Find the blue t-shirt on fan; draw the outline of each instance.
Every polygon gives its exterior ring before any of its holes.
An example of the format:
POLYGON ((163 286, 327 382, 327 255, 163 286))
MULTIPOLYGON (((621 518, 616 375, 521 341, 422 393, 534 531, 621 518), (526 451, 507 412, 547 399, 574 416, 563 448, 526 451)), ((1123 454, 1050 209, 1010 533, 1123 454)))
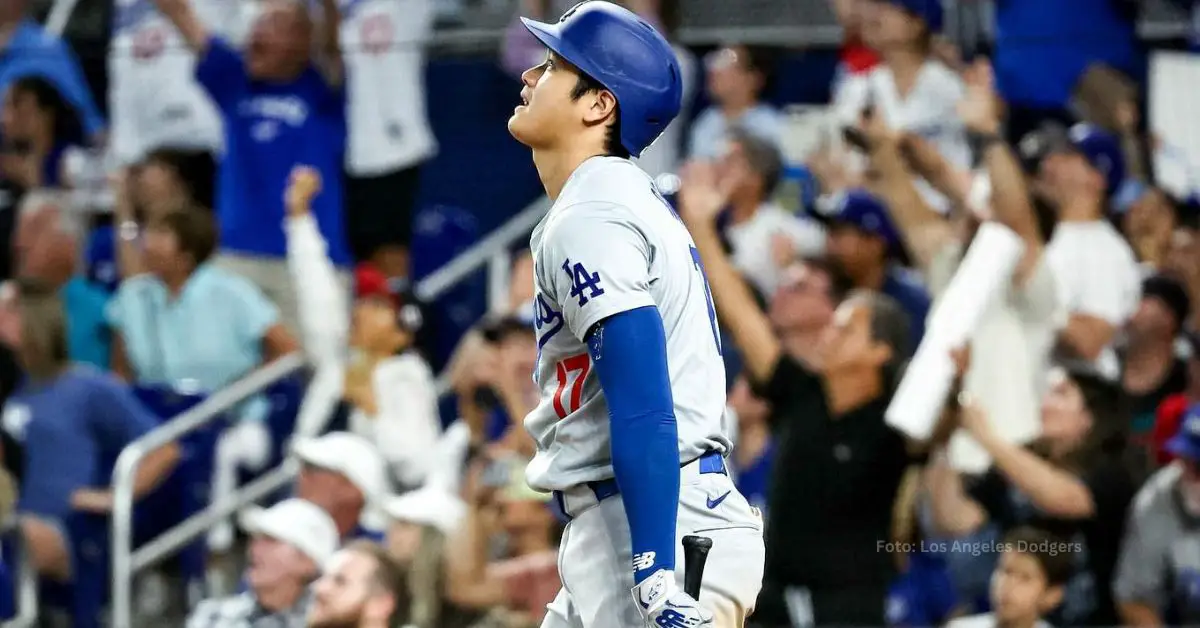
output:
POLYGON ((127 386, 110 375, 86 366, 71 367, 49 381, 37 383, 28 381, 22 384, 6 402, 3 419, 4 429, 24 447, 25 455, 22 486, 17 507, 19 511, 52 519, 63 519, 72 512, 70 498, 75 491, 84 488, 108 487, 111 475, 111 465, 122 449, 154 428, 159 422, 137 400, 127 386))
POLYGON ((221 110, 225 123, 226 153, 219 166, 216 206, 222 250, 259 257, 283 258, 286 254, 284 193, 293 166, 304 164, 317 170, 322 177, 322 190, 313 201, 312 212, 327 243, 333 263, 347 267, 352 261, 344 239, 343 214, 342 166, 346 140, 345 91, 342 86, 332 86, 311 66, 291 82, 275 83, 253 80, 247 74, 242 56, 221 38, 213 37, 196 67, 197 80, 208 91, 221 110))

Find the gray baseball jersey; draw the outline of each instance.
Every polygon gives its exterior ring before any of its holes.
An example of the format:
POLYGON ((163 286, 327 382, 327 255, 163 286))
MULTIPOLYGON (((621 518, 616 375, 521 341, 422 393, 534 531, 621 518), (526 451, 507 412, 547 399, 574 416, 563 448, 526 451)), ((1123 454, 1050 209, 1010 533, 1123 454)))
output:
POLYGON ((584 162, 569 178, 558 198, 530 236, 535 268, 535 318, 539 352, 534 377, 542 392, 541 402, 523 422, 537 444, 537 453, 526 470, 530 485, 541 490, 562 490, 582 483, 612 478, 608 409, 586 345, 586 334, 598 322, 617 313, 647 306, 657 307, 665 329, 669 372, 679 436, 680 462, 686 462, 711 450, 727 452, 731 444, 721 424, 725 405, 725 376, 714 309, 699 255, 687 230, 644 172, 627 159, 596 156, 584 162))

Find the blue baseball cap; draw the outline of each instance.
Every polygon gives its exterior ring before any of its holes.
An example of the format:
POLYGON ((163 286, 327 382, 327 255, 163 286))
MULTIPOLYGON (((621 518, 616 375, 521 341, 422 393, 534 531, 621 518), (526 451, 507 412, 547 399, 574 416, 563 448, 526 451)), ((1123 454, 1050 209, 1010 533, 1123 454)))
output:
POLYGON ((1178 431, 1165 445, 1166 451, 1179 457, 1194 461, 1200 461, 1200 404, 1193 404, 1188 408, 1178 431))
POLYGON ((894 5, 923 20, 930 32, 936 33, 941 31, 944 19, 944 9, 941 0, 885 0, 890 4, 894 5))
POLYGON ((901 240, 899 232, 890 217, 889 211, 883 201, 866 190, 860 189, 852 189, 847 191, 826 197, 816 204, 818 213, 816 217, 826 223, 837 225, 849 225, 867 234, 876 236, 882 239, 890 250, 901 249, 901 240))
POLYGON ((1110 195, 1117 195, 1126 181, 1126 165, 1119 138, 1111 133, 1091 124, 1080 123, 1067 128, 1057 125, 1047 125, 1023 138, 1019 145, 1019 152, 1028 169, 1034 170, 1046 155, 1068 151, 1075 152, 1084 157, 1087 162, 1101 174, 1106 184, 1106 192, 1110 195))

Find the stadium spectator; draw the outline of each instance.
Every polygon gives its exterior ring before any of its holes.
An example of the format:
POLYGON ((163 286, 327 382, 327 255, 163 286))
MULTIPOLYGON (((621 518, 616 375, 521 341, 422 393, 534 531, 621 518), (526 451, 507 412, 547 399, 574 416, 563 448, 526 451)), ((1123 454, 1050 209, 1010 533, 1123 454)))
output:
POLYGON ((449 602, 444 594, 445 584, 445 556, 449 539, 456 533, 466 512, 466 505, 460 498, 445 487, 432 482, 420 489, 389 498, 383 507, 391 520, 385 542, 389 554, 405 571, 408 606, 405 614, 409 625, 417 628, 468 625, 481 614, 458 608, 449 602))
POLYGON ((373 444, 360 436, 344 432, 332 432, 319 437, 298 438, 292 443, 292 453, 302 466, 296 484, 296 496, 314 503, 330 514, 336 524, 339 538, 345 541, 363 538, 375 541, 383 540, 385 522, 379 509, 381 499, 390 492, 384 461, 373 444))
POLYGON ((151 151, 146 158, 134 166, 120 169, 109 177, 109 187, 113 197, 113 221, 116 227, 113 232, 118 273, 121 278, 134 276, 145 271, 142 249, 142 226, 150 219, 182 207, 194 207, 211 213, 215 183, 216 164, 211 153, 164 148, 151 151))
POLYGON ((297 430, 302 436, 322 433, 340 404, 348 411, 349 430, 374 443, 385 460, 392 479, 403 489, 420 486, 434 461, 431 457, 440 432, 436 390, 430 366, 412 346, 422 320, 419 310, 394 292, 383 273, 369 264, 360 265, 356 273, 356 299, 351 316, 326 248, 310 209, 312 199, 319 191, 321 181, 314 170, 297 168, 287 192, 288 216, 286 226, 289 268, 295 282, 306 347, 318 371, 304 398, 297 430))
MULTIPOLYGON (((970 340, 972 361, 963 386, 991 416, 1006 418, 997 425, 1009 438, 1028 439, 1035 434, 1040 415, 1039 401, 1045 388, 1049 354, 1062 318, 1054 275, 1045 258, 1043 237, 1017 156, 998 136, 1002 119, 987 61, 977 61, 966 73, 966 91, 958 109, 966 127, 978 139, 980 177, 990 193, 978 202, 972 202, 969 186, 973 176, 949 162, 921 138, 887 128, 879 117, 872 117, 861 127, 871 143, 870 160, 876 176, 875 188, 884 199, 917 271, 925 277, 936 300, 946 292, 980 226, 1004 227, 1025 246, 1007 289, 987 305, 970 340), (949 221, 927 203, 914 186, 911 171, 930 173, 928 178, 958 209, 949 221)), ((952 446, 961 454, 961 441, 952 446)))
POLYGON ((1121 377, 1122 387, 1129 400, 1132 415, 1131 434, 1138 439, 1149 436, 1154 424, 1157 410, 1167 397, 1184 391, 1188 383, 1187 363, 1176 354, 1176 341, 1189 317, 1190 303, 1186 290, 1180 282, 1157 274, 1142 281, 1142 297, 1137 309, 1124 327, 1125 341, 1122 355, 1124 366, 1121 377))
MULTIPOLYGON (((149 1, 114 2, 111 34, 108 47, 108 102, 111 121, 111 152, 119 165, 132 167, 163 147, 219 154, 224 147, 221 117, 212 99, 197 82, 194 74, 197 58, 184 36, 154 3, 149 1)), ((199 0, 191 3, 198 18, 211 32, 231 42, 237 42, 243 19, 239 6, 220 0, 199 0)))
POLYGON ((990 587, 991 613, 951 620, 946 628, 990 628, 996 626, 1019 626, 1031 628, 1050 628, 1051 624, 1043 619, 1061 604, 1066 586, 1072 573, 1072 549, 1069 544, 1044 531, 1029 527, 1019 527, 1005 536, 990 587))
POLYGON ((36 279, 59 291, 67 318, 67 347, 71 361, 106 370, 110 363, 110 335, 104 313, 108 298, 107 291, 89 280, 78 267, 81 255, 80 234, 83 230, 81 217, 68 213, 70 205, 65 195, 42 190, 28 194, 23 198, 13 243, 13 251, 19 276, 36 279))
POLYGON ((784 268, 798 256, 809 257, 819 256, 824 251, 825 237, 823 229, 810 218, 793 216, 772 200, 782 176, 783 167, 782 156, 772 142, 736 127, 729 132, 729 140, 717 166, 720 187, 728 197, 728 204, 722 217, 723 235, 730 244, 734 265, 763 294, 773 294, 779 283, 784 268))
POLYGON ((81 140, 77 119, 56 88, 48 80, 37 77, 23 77, 12 82, 3 95, 3 105, 0 111, 0 135, 3 139, 0 173, 20 188, 27 191, 44 187, 55 188, 63 183, 63 156, 72 143, 81 140))
POLYGON ((1200 515, 1200 415, 1200 406, 1192 406, 1178 432, 1165 446, 1178 460, 1158 471, 1143 485, 1131 507, 1113 584, 1114 594, 1122 623, 1133 626, 1166 625, 1192 625, 1199 619, 1197 597, 1200 593, 1200 558, 1193 549, 1200 540, 1194 522, 1200 515))
POLYGON ((1172 237, 1179 224, 1179 216, 1176 203, 1159 188, 1149 188, 1121 215, 1121 231, 1128 240, 1139 262, 1144 269, 1157 270, 1161 268, 1169 251, 1172 237))
MULTIPOLYGON (((1200 216, 1195 213, 1197 208, 1193 207, 1191 216, 1187 222, 1176 227, 1172 234, 1170 242, 1161 271, 1178 279, 1187 287, 1190 299, 1194 303, 1200 303, 1200 233, 1197 229, 1196 221, 1200 216)), ((1200 307, 1193 308, 1191 318, 1186 326, 1190 330, 1200 330, 1200 307)))
POLYGON ((713 104, 699 113, 693 123, 689 137, 688 160, 716 160, 721 156, 732 128, 740 127, 755 136, 774 142, 780 142, 783 132, 783 117, 775 107, 762 101, 761 97, 772 72, 770 55, 765 49, 751 46, 731 45, 715 51, 705 57, 706 87, 713 104))
MULTIPOLYGON (((881 62, 870 70, 848 78, 836 93, 833 105, 838 121, 845 126, 855 126, 864 115, 879 118, 890 128, 920 136, 930 143, 951 164, 960 168, 969 167, 971 156, 964 127, 955 109, 964 93, 963 82, 957 73, 933 56, 932 41, 942 27, 943 9, 940 0, 864 0, 863 5, 862 31, 864 43, 881 54, 881 62)), ((941 214, 949 210, 949 200, 924 182, 919 182, 918 187, 928 203, 941 214)))
POLYGON ((0 93, 5 92, 14 81, 23 77, 39 77, 48 81, 74 109, 82 124, 84 133, 93 141, 102 139, 105 129, 105 122, 89 90, 74 54, 68 46, 57 37, 47 33, 28 16, 28 0, 9 0, 0 5, 0 93))
POLYGON ((557 565, 559 528, 549 507, 550 495, 533 491, 524 481, 524 459, 480 457, 472 466, 466 482, 467 508, 465 517, 452 537, 446 553, 446 594, 450 602, 463 608, 484 612, 494 618, 505 617, 505 625, 538 625, 561 587, 557 565), (495 545, 496 537, 505 540, 500 560, 489 560, 489 548, 495 545))
POLYGON ((893 299, 900 304, 908 316, 911 336, 906 350, 914 350, 923 336, 931 301, 925 288, 911 271, 901 262, 906 253, 904 244, 887 207, 879 198, 859 188, 826 198, 818 216, 829 223, 827 229, 827 248, 830 259, 851 282, 855 288, 877 291, 893 299))
POLYGON ((754 393, 746 376, 740 376, 735 381, 729 395, 727 414, 732 416, 733 424, 737 427, 733 454, 731 458, 736 486, 749 503, 768 517, 767 504, 776 446, 768 421, 771 411, 771 406, 754 393))
MULTIPOLYGON (((323 21, 317 29, 304 3, 270 0, 255 22, 245 54, 239 52, 221 38, 212 34, 185 0, 156 0, 160 8, 199 57, 195 76, 213 98, 225 119, 226 153, 220 163, 216 206, 222 251, 215 262, 250 279, 279 307, 284 325, 295 334, 299 331, 297 302, 286 264, 286 239, 282 226, 285 213, 283 196, 294 165, 308 164, 322 174, 323 190, 313 200, 313 215, 329 247, 329 256, 339 267, 347 267, 351 260, 344 241, 342 180, 345 136, 345 96, 338 40, 339 14, 334 0, 322 0, 323 21)), ((348 272, 341 280, 349 283, 348 272)))
MULTIPOLYGON (((8 400, 3 415, 4 430, 23 446, 23 464, 18 505, 21 528, 35 568, 40 574, 56 581, 70 581, 72 546, 67 534, 69 519, 77 514, 107 515, 113 505, 109 471, 102 465, 115 459, 122 449, 158 425, 123 384, 86 366, 71 366, 67 351, 67 323, 61 299, 53 288, 31 281, 20 281, 0 294, 0 341, 14 348, 26 377, 8 400)), ((168 476, 179 457, 179 448, 171 443, 148 454, 134 476, 134 497, 144 496, 168 476)))
POLYGON ((1060 300, 1070 316, 1058 339, 1058 353, 1066 359, 1081 359, 1092 363, 1102 376, 1114 381, 1119 376, 1119 363, 1114 346, 1116 333, 1136 310, 1140 288, 1140 278, 1135 258, 1128 244, 1108 219, 1109 201, 1124 182, 1124 168, 1119 146, 1110 134, 1086 125, 1078 125, 1067 131, 1056 128, 1047 128, 1022 140, 1020 148, 1029 165, 1036 173, 1034 188, 1036 194, 1053 208, 1057 221, 1045 253, 1059 286, 1060 300))
POLYGON ((313 597, 306 624, 308 628, 391 628, 405 623, 402 587, 403 572, 380 545, 359 540, 338 551, 326 565, 320 579, 312 585, 313 597))
POLYGON ((494 443, 528 456, 533 454, 533 441, 520 423, 538 402, 539 388, 530 376, 536 362, 538 350, 533 325, 526 317, 511 315, 483 320, 476 337, 465 340, 459 351, 459 358, 450 371, 452 385, 457 395, 459 417, 471 430, 472 442, 476 444, 494 443))
MULTIPOLYGON (((944 453, 933 454, 926 474, 935 528, 941 538, 960 539, 993 523, 1002 533, 1027 524, 1049 531, 1079 548, 1073 552, 1074 572, 1065 590, 1064 603, 1053 616, 1055 625, 1113 625, 1117 621, 1109 586, 1112 578, 1124 522, 1124 514, 1136 485, 1124 463, 1124 443, 1129 421, 1117 386, 1089 372, 1056 369, 1042 405, 1042 437, 1027 448, 1003 439, 983 409, 968 395, 960 395, 957 408, 952 408, 962 426, 993 460, 993 466, 983 478, 969 482, 950 466, 944 453)), ((991 561, 996 556, 983 553, 991 561)))
MULTIPOLYGON (((206 210, 185 206, 150 218, 144 238, 145 273, 125 279, 107 307, 107 321, 113 332, 112 370, 125 379, 140 385, 165 386, 193 393, 217 392, 261 365, 300 349, 296 341, 281 323, 278 309, 248 280, 213 265, 210 259, 217 245, 213 218, 206 210)), ((259 471, 270 460, 272 444, 266 420, 270 407, 265 397, 257 396, 235 409, 233 427, 219 435, 212 487, 214 499, 223 499, 235 490, 239 470, 259 471)), ((210 533, 209 544, 216 551, 227 551, 234 539, 231 523, 217 525, 210 533)))
POLYGON ((357 261, 372 261, 390 280, 409 280, 408 246, 412 237, 413 221, 422 164, 434 155, 438 147, 427 118, 424 80, 426 49, 433 30, 434 0, 377 0, 345 4, 340 37, 346 52, 348 123, 346 202, 347 238, 357 261))
POLYGON ((889 553, 879 551, 875 542, 889 538, 892 507, 907 460, 904 439, 884 423, 883 416, 911 337, 906 314, 890 296, 857 290, 841 303, 822 339, 819 365, 807 366, 786 353, 747 288, 722 251, 712 222, 720 206, 718 194, 694 194, 681 198, 681 213, 690 229, 706 268, 716 306, 743 354, 747 376, 771 407, 770 426, 781 447, 777 450, 769 513, 765 586, 755 618, 764 625, 846 624, 869 625, 882 623, 886 588, 895 568, 889 553), (815 544, 801 539, 822 539, 815 544))
POLYGON ((837 93, 840 85, 850 77, 864 73, 870 70, 880 62, 879 54, 862 41, 862 24, 866 10, 865 3, 869 0, 831 0, 830 4, 837 20, 843 31, 841 47, 839 53, 839 61, 838 70, 834 80, 833 92, 837 93))
POLYGON ((1165 445, 1178 431, 1188 408, 1196 403, 1200 403, 1200 335, 1190 331, 1183 336, 1189 355, 1187 362, 1187 384, 1184 390, 1163 400, 1158 407, 1152 435, 1152 451, 1159 466, 1168 464, 1174 457, 1165 449, 1165 445))
POLYGON ((310 584, 320 573, 322 568, 334 555, 338 546, 338 536, 334 523, 326 512, 310 502, 293 498, 278 503, 268 509, 253 509, 241 514, 240 523, 250 538, 247 554, 246 580, 248 590, 230 597, 204 600, 198 604, 187 620, 186 628, 249 628, 268 625, 284 628, 300 628, 304 626, 311 600, 310 584))

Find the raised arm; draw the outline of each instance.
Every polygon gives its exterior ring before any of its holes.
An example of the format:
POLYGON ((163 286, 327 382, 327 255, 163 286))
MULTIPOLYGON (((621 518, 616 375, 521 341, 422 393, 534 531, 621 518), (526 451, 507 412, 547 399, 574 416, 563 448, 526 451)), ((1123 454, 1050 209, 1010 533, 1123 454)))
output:
POLYGON ((1014 278, 1016 283, 1022 284, 1037 267, 1044 247, 1023 172, 1016 156, 1001 135, 1001 120, 998 95, 995 89, 992 67, 986 60, 977 60, 965 74, 967 92, 959 107, 959 111, 969 131, 976 135, 981 148, 983 165, 987 168, 991 182, 991 208, 994 213, 993 219, 1013 230, 1025 243, 1025 251, 1014 278))
POLYGON ((316 170, 301 166, 294 169, 285 196, 287 211, 285 230, 287 238, 287 263, 293 284, 296 288, 304 347, 318 367, 342 362, 349 332, 349 304, 339 284, 336 272, 326 250, 327 246, 311 214, 311 201, 320 193, 321 181, 316 170))
POLYGON ((340 42, 341 15, 336 0, 321 0, 322 14, 318 23, 316 35, 314 61, 317 68, 328 83, 334 86, 339 86, 343 83, 345 74, 340 42))
POLYGON ((193 9, 189 0, 155 0, 160 12, 172 23, 179 32, 187 45, 197 53, 202 55, 206 52, 209 41, 209 33, 202 21, 193 9))
POLYGON ((888 127, 880 114, 863 117, 862 129, 870 144, 870 158, 879 175, 879 179, 874 189, 887 203, 891 216, 895 220, 907 247, 921 269, 927 271, 936 255, 954 236, 949 222, 926 203, 914 186, 914 176, 905 163, 900 147, 900 136, 888 127))
POLYGON ((679 199, 680 213, 692 234, 695 245, 704 264, 713 299, 723 325, 732 333, 753 381, 758 384, 765 384, 771 378, 782 353, 768 319, 759 308, 752 294, 724 251, 715 227, 715 218, 724 206, 726 197, 718 187, 712 167, 696 162, 686 169, 679 199))

